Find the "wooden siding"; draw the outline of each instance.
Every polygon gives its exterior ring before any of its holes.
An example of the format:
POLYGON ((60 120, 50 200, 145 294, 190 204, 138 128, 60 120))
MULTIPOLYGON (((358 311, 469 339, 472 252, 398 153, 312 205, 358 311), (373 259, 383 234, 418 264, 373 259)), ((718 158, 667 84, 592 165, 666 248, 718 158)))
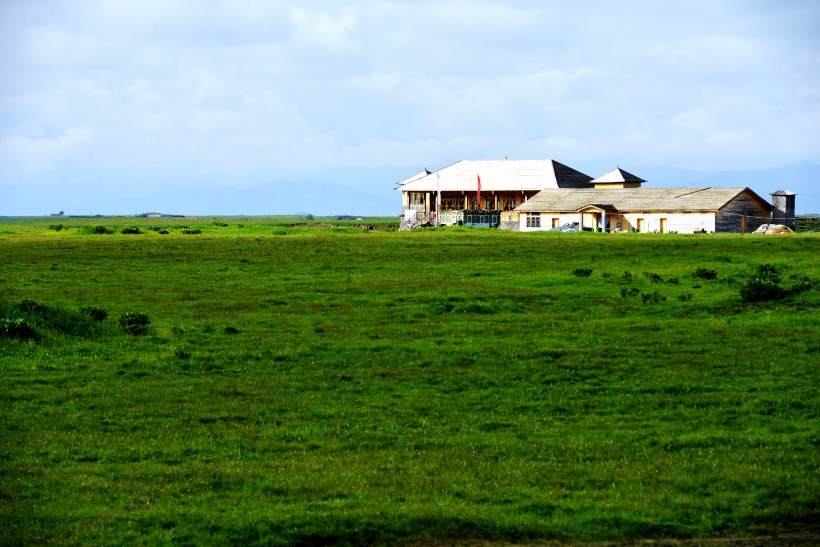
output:
POLYGON ((715 232, 728 232, 741 233, 744 229, 744 214, 746 219, 745 232, 752 232, 761 224, 770 223, 771 208, 768 204, 748 192, 742 192, 720 209, 716 216, 715 227, 715 232))

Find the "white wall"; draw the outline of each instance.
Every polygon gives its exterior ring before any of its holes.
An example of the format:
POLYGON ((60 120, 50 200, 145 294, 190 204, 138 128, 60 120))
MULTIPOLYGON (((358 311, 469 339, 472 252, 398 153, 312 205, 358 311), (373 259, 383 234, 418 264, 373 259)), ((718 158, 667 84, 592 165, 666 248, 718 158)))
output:
MULTIPOLYGON (((667 218, 666 232, 691 233, 702 230, 709 232, 715 232, 715 213, 628 213, 623 215, 629 223, 629 229, 624 231, 637 231, 638 218, 644 219, 643 232, 648 233, 660 232, 660 222, 662 218, 667 218)), ((559 226, 569 223, 580 221, 580 214, 575 212, 562 214, 550 213, 541 213, 541 224, 540 228, 527 227, 526 218, 533 213, 521 214, 519 222, 520 231, 539 231, 550 230, 552 226, 552 219, 557 217, 559 226)), ((608 215, 610 223, 614 220, 608 215)), ((621 221, 619 216, 616 221, 621 221)))
POLYGON ((628 213, 623 216, 628 220, 630 227, 630 231, 637 231, 638 218, 644 218, 644 225, 642 231, 645 233, 651 233, 660 232, 660 222, 662 218, 667 218, 666 232, 691 233, 702 230, 709 232, 715 232, 715 217, 714 213, 628 213))
POLYGON ((558 226, 561 226, 565 224, 580 221, 580 213, 567 213, 563 214, 553 213, 540 213, 541 219, 541 226, 537 228, 527 227, 527 219, 530 215, 539 213, 521 213, 519 220, 520 226, 520 231, 541 231, 550 230, 552 227, 552 218, 558 218, 558 226))

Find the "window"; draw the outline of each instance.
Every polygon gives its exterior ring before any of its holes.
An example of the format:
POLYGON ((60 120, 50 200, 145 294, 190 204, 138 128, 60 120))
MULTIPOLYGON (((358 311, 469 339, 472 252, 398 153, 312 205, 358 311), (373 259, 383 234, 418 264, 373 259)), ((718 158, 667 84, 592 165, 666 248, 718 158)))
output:
POLYGON ((411 206, 412 205, 419 205, 423 204, 423 200, 424 200, 423 194, 419 193, 410 193, 409 198, 411 206))
POLYGON ((532 228, 540 228, 541 224, 540 220, 541 220, 540 214, 531 214, 527 215, 526 226, 532 228))

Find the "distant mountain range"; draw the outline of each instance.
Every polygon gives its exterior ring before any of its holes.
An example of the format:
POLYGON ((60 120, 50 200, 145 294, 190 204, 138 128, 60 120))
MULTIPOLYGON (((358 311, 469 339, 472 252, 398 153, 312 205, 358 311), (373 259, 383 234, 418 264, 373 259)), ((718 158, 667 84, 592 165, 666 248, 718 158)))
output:
POLYGON ((651 166, 639 167, 629 171, 647 180, 644 187, 691 187, 718 186, 741 186, 750 188, 771 203, 771 193, 780 190, 788 190, 796 193, 796 214, 820 214, 820 165, 805 161, 781 167, 755 170, 713 171, 696 171, 664 166, 651 166))
MULTIPOLYGON (((402 208, 400 194, 394 190, 395 183, 413 173, 412 169, 383 168, 367 170, 346 170, 336 173, 325 173, 320 177, 328 182, 298 181, 279 181, 252 187, 236 188, 214 187, 175 187, 162 190, 147 190, 132 196, 95 196, 93 200, 79 190, 64 195, 43 193, 35 196, 21 188, 7 191, 0 201, 0 215, 45 215, 63 210, 68 215, 131 215, 149 212, 190 215, 270 215, 310 213, 314 215, 397 216, 402 208)), ((781 167, 755 170, 719 171, 697 171, 665 166, 629 166, 628 171, 647 180, 645 187, 741 186, 750 188, 766 200, 771 201, 771 193, 781 189, 796 192, 796 214, 820 214, 820 165, 809 162, 801 162, 781 167)))

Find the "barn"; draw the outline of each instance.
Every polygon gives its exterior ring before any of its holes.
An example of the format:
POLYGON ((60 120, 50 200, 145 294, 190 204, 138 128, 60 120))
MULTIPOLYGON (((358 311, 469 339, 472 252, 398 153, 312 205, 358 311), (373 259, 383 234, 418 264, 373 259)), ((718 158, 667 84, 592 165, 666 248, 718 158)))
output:
POLYGON ((572 223, 578 223, 579 229, 611 232, 678 233, 727 232, 752 232, 760 223, 770 222, 772 206, 749 188, 737 187, 671 188, 597 187, 590 189, 562 190, 546 188, 515 209, 519 214, 519 230, 524 231, 548 230, 572 223))

